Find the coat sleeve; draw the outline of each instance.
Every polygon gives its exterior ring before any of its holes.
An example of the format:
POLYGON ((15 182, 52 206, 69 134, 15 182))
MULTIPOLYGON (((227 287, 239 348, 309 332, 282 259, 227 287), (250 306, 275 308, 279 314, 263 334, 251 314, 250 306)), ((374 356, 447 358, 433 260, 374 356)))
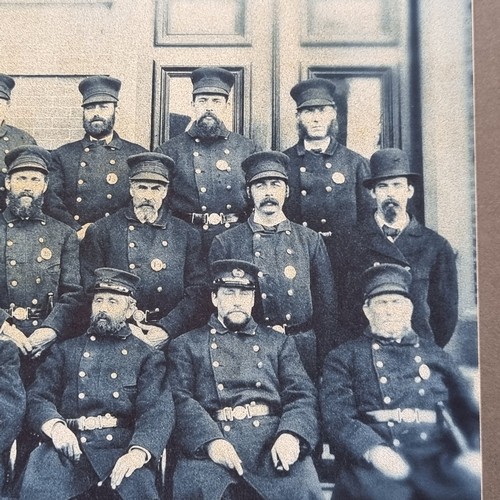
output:
POLYGON ((370 194, 369 190, 363 186, 363 180, 370 176, 369 161, 366 159, 360 156, 356 172, 356 201, 357 221, 360 222, 362 221, 372 214, 375 207, 374 201, 370 194))
POLYGON ((351 356, 346 344, 328 354, 324 364, 323 377, 320 388, 320 404, 322 416, 322 427, 327 441, 333 445, 336 452, 348 455, 351 459, 360 460, 365 452, 374 446, 387 444, 376 432, 367 425, 360 421, 353 389, 353 377, 351 356))
POLYGON ((221 260, 229 258, 227 250, 218 235, 213 240, 209 251, 208 260, 209 265, 218 260, 221 260))
POLYGON ((299 436, 308 451, 313 450, 319 438, 318 413, 318 406, 316 389, 304 369, 293 339, 286 337, 279 354, 278 379, 279 379, 282 408, 282 414, 277 434, 288 432, 299 436))
POLYGON ((172 388, 176 412, 176 420, 175 437, 183 450, 188 456, 197 456, 207 443, 216 439, 225 439, 218 426, 208 413, 195 398, 195 376, 197 369, 195 361, 188 344, 184 340, 184 335, 170 343, 168 354, 168 366, 169 380, 172 388))
POLYGON ((100 231, 100 224, 93 224, 88 229, 84 238, 81 242, 79 251, 80 259, 80 270, 82 283, 84 292, 88 293, 93 286, 94 280, 94 270, 105 266, 105 259, 104 259, 106 244, 105 238, 102 237, 103 233, 106 234, 106 232, 100 231))
POLYGON ((455 253, 449 243, 445 240, 438 254, 429 278, 429 288, 428 299, 430 310, 430 316, 429 320, 435 339, 437 345, 444 347, 449 341, 453 333, 457 323, 458 317, 458 285, 455 253))

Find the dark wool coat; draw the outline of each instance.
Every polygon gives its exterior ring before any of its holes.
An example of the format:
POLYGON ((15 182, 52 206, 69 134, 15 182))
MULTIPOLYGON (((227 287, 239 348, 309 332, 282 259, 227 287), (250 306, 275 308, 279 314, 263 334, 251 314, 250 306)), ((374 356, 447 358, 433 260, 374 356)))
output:
POLYGON ((93 222, 116 211, 128 203, 130 199, 129 190, 129 168, 126 161, 129 156, 147 151, 142 146, 121 139, 115 131, 110 144, 99 145, 87 136, 78 141, 61 146, 52 153, 52 164, 49 175, 49 187, 45 197, 46 205, 45 211, 55 218, 64 222, 77 230, 86 223, 93 222))
POLYGON ((241 459, 244 472, 243 479, 267 499, 296 499, 321 498, 321 490, 311 459, 307 455, 314 447, 318 438, 316 395, 314 386, 304 371, 293 341, 285 336, 263 326, 258 326, 252 321, 239 333, 231 333, 213 316, 206 326, 179 337, 170 344, 168 355, 169 377, 176 407, 176 429, 174 434, 181 452, 174 478, 174 498, 189 498, 220 499, 226 488, 236 481, 236 474, 211 461, 206 452, 206 444, 216 439, 224 439, 232 443, 241 459), (270 451, 278 435, 285 432, 298 436, 302 444, 302 457, 292 466, 288 474, 277 472, 272 463, 270 451), (215 412, 223 408, 252 403, 269 405, 271 415, 217 423, 213 418, 215 412))

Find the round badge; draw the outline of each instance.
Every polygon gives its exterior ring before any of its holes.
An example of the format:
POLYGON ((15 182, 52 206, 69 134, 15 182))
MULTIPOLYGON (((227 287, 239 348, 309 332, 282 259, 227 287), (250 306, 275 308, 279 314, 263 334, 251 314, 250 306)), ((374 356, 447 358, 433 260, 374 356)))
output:
POLYGON ((50 249, 46 247, 43 247, 41 251, 41 257, 45 260, 50 260, 52 256, 52 253, 50 249))
POLYGON ((163 269, 164 264, 163 263, 160 259, 156 258, 151 261, 151 268, 155 271, 157 272, 163 269))
POLYGON ((135 310, 133 314, 133 319, 137 322, 142 323, 146 318, 146 313, 141 310, 135 310))
POLYGON ((297 272, 294 266, 289 265, 284 268, 284 274, 287 278, 292 279, 296 277, 297 272))
POLYGON ((221 171, 226 171, 229 169, 229 165, 227 161, 223 160, 218 160, 216 163, 216 168, 221 171))
POLYGON ((427 364, 423 364, 419 366, 419 373, 420 377, 424 380, 426 380, 430 378, 430 369, 427 364))
POLYGON ((336 184, 341 184, 345 183, 345 176, 340 172, 334 172, 331 177, 332 177, 332 181, 336 184))
POLYGON ((114 173, 110 173, 106 176, 106 180, 108 184, 113 185, 117 183, 118 182, 118 178, 116 174, 114 173))

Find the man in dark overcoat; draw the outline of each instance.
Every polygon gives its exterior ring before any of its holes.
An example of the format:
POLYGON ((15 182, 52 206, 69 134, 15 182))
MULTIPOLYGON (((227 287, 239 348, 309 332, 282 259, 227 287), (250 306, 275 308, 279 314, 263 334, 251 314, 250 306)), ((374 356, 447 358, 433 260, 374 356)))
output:
POLYGON ((15 80, 8 75, 0 73, 0 165, 0 211, 4 210, 6 206, 6 201, 5 178, 7 172, 7 168, 5 162, 5 156, 8 152, 17 147, 23 145, 36 145, 35 139, 25 131, 11 125, 7 124, 6 120, 11 101, 11 93, 15 85, 15 80))
POLYGON ((225 232, 215 238, 210 251, 210 261, 228 258, 246 260, 255 264, 261 270, 259 277, 260 304, 255 315, 257 321, 279 329, 287 335, 293 336, 305 368, 313 380, 318 376, 322 360, 335 345, 335 334, 336 298, 331 268, 324 242, 317 232, 288 220, 282 211, 288 192, 288 156, 278 152, 260 152, 250 156, 242 164, 246 177, 248 195, 255 207, 247 222, 225 232))
POLYGON ((381 264, 370 268, 363 275, 364 304, 362 308, 370 324, 361 337, 343 344, 328 355, 325 361, 320 396, 324 434, 333 447, 333 452, 340 464, 340 471, 333 498, 341 500, 358 499, 368 500, 453 499, 475 500, 480 498, 479 480, 473 465, 478 464, 479 454, 471 451, 479 444, 478 407, 453 359, 431 340, 420 337, 412 327, 411 273, 398 264, 381 264))
POLYGON ((390 148, 375 152, 370 161, 371 175, 363 182, 376 201, 377 207, 372 216, 351 231, 344 232, 339 238, 328 242, 332 258, 343 271, 338 283, 343 339, 354 338, 367 323, 362 311, 362 290, 360 277, 365 269, 377 263, 393 263, 409 268, 413 276, 411 291, 414 307, 412 325, 421 337, 434 340, 439 346, 444 347, 450 339, 456 326, 458 314, 458 289, 455 253, 446 239, 422 224, 407 210, 407 206, 414 193, 414 184, 419 176, 411 170, 407 154, 400 149, 390 148))
POLYGON ((127 272, 110 268, 97 269, 90 327, 85 334, 56 345, 37 373, 37 379, 28 392, 28 418, 33 428, 47 439, 31 454, 25 474, 20 497, 24 499, 70 499, 91 491, 86 498, 94 498, 95 490, 111 489, 106 498, 139 499, 159 499, 155 484, 155 473, 157 461, 165 447, 174 423, 174 411, 171 392, 166 381, 164 355, 133 335, 126 322, 134 310, 133 294, 140 278, 127 272), (119 495, 112 495, 114 489, 119 495))
POLYGON ((175 166, 171 174, 171 188, 169 194, 169 205, 174 215, 194 225, 201 234, 204 253, 206 256, 213 237, 226 229, 246 219, 245 180, 240 165, 245 158, 256 151, 257 147, 253 141, 227 129, 221 118, 228 107, 229 94, 234 84, 234 75, 225 69, 214 67, 203 67, 192 71, 194 121, 189 130, 157 147, 157 151, 167 155, 174 160, 175 166))
POLYGON ((76 229, 81 240, 90 224, 103 217, 115 212, 129 202, 129 170, 126 160, 130 156, 147 150, 141 146, 123 139, 114 131, 116 111, 121 83, 118 79, 101 76, 94 76, 83 79, 79 85, 79 90, 83 97, 83 127, 85 131, 84 139, 66 144, 53 151, 52 156, 53 163, 50 171, 51 183, 47 198, 47 209, 49 214, 76 229))
POLYGON ((251 316, 258 284, 258 269, 250 263, 236 260, 223 260, 212 264, 213 286, 212 301, 217 310, 206 326, 179 337, 170 344, 168 354, 169 377, 176 407, 176 424, 175 437, 181 452, 174 474, 174 498, 207 499, 322 499, 322 494, 318 478, 309 454, 318 440, 317 411, 314 386, 303 369, 294 341, 268 327, 257 325, 251 316))
POLYGON ((95 268, 111 266, 128 271, 142 278, 135 295, 138 309, 133 316, 146 335, 142 338, 155 347, 161 347, 167 340, 205 323, 209 313, 203 314, 208 297, 207 274, 205 262, 201 255, 201 241, 199 233, 187 223, 172 216, 164 202, 169 186, 169 171, 175 167, 171 158, 159 153, 141 153, 129 157, 131 203, 114 214, 98 221, 90 228, 80 247, 82 279, 85 288, 91 287, 95 268))
POLYGON ((299 83, 293 87, 290 93, 296 104, 297 109, 296 116, 299 135, 299 142, 283 152, 290 158, 289 181, 290 197, 285 207, 285 212, 290 220, 313 229, 328 238, 335 232, 351 226, 371 213, 373 202, 362 184, 363 179, 369 175, 368 160, 336 141, 338 129, 336 97, 336 85, 328 79, 313 78, 299 83))

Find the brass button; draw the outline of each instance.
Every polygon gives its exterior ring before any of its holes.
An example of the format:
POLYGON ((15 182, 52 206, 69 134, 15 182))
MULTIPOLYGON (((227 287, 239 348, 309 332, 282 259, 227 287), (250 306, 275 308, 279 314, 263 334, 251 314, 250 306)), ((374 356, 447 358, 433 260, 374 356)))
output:
POLYGON ((113 440, 113 436, 111 434, 107 434, 106 436, 106 440, 111 441, 113 440))
POLYGON ((84 436, 83 435, 80 439, 81 444, 82 443, 86 443, 87 442, 87 438, 84 436))
POLYGON ((390 402, 392 401, 391 398, 389 396, 387 396, 383 398, 383 402, 386 404, 392 403, 390 402))
POLYGON ((85 398, 85 394, 82 392, 83 393, 79 393, 78 396, 79 399, 83 399, 85 398))
POLYGON ((86 374, 84 371, 80 371, 79 374, 80 377, 83 378, 87 375, 86 374))
POLYGON ((114 393, 112 394, 114 398, 117 398, 115 399, 119 398, 120 395, 118 391, 114 391, 116 392, 112 392, 114 393))
POLYGON ((117 378, 117 374, 116 372, 112 372, 110 376, 112 379, 116 379, 117 378))
POLYGON ((90 353, 88 352, 84 352, 83 355, 83 357, 88 358, 90 357, 90 353))
POLYGON ((223 391, 224 389, 224 385, 220 383, 220 384, 217 385, 217 387, 219 391, 223 391))

